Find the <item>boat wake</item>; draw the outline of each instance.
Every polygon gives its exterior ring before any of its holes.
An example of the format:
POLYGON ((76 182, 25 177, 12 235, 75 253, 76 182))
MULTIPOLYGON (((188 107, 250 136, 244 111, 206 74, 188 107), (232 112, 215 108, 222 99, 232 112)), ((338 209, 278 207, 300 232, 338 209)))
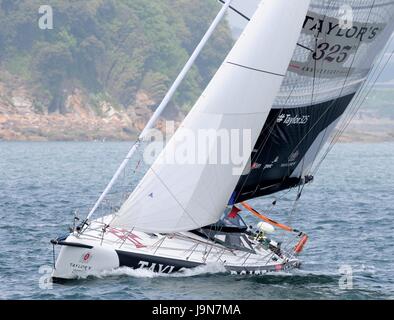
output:
MULTIPOLYGON (((150 278, 183 278, 214 275, 222 275, 246 279, 263 284, 271 284, 286 283, 299 284, 314 283, 327 284, 337 282, 341 275, 336 272, 323 272, 316 270, 304 270, 300 269, 288 271, 270 272, 260 275, 233 275, 229 274, 221 263, 212 263, 210 264, 202 265, 195 268, 185 269, 171 274, 154 272, 154 271, 147 269, 134 269, 127 267, 123 267, 115 269, 103 271, 79 277, 79 279, 85 279, 92 278, 101 279, 115 277, 150 278)), ((375 274, 375 270, 373 267, 367 268, 362 265, 352 271, 355 277, 359 277, 360 276, 371 277, 375 274)))
POLYGON ((192 277, 206 275, 225 273, 226 271, 223 265, 218 263, 219 264, 208 264, 189 269, 184 269, 178 272, 170 274, 162 273, 155 272, 148 269, 135 269, 124 267, 106 271, 102 271, 88 276, 89 277, 101 278, 112 277, 127 276, 137 278, 175 278, 192 277))

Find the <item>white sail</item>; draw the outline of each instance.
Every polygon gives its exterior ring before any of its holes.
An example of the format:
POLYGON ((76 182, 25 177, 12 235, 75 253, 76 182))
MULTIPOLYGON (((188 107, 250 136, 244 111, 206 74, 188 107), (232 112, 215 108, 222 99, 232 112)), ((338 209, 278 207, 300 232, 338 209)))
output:
MULTIPOLYGON (((251 18, 257 10, 258 6, 262 0, 233 0, 230 7, 227 18, 230 27, 232 31, 233 36, 237 39, 242 33, 242 32, 247 25, 251 18)), ((224 4, 224 0, 218 0, 224 4)))
MULTIPOLYGON (((233 0, 230 8, 244 20, 246 18, 250 19, 254 14, 257 10, 258 6, 262 0, 233 0)), ((226 1, 222 0, 218 0, 223 3, 226 1)))
POLYGON ((166 233, 190 230, 214 223, 220 218, 240 177, 233 174, 234 165, 230 164, 210 164, 209 153, 214 152, 221 145, 219 140, 212 146, 202 162, 191 164, 166 163, 167 156, 175 153, 179 147, 186 131, 197 134, 198 130, 207 129, 216 131, 225 130, 241 130, 251 129, 251 146, 255 144, 280 87, 296 45, 306 14, 310 0, 289 1, 285 0, 267 0, 262 3, 241 36, 208 86, 179 129, 120 210, 111 225, 117 227, 128 229, 134 228, 148 232, 159 232, 166 233))

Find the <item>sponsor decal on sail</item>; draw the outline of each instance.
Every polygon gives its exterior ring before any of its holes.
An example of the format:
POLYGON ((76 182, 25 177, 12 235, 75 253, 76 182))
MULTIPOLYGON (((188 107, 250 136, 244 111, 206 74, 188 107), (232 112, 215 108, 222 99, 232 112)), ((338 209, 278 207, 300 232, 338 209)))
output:
MULTIPOLYGON (((369 47, 373 41, 377 39, 387 25, 385 24, 350 21, 352 23, 344 24, 341 17, 330 17, 319 14, 313 12, 309 12, 304 22, 302 34, 306 37, 302 44, 309 52, 307 56, 292 60, 289 67, 289 71, 305 76, 325 78, 334 78, 349 75, 349 67, 348 63, 357 52, 360 46, 369 47)), ((360 66, 353 65, 350 70, 352 72, 356 70, 364 77, 368 72, 371 65, 360 66)))
POLYGON ((277 123, 282 123, 288 126, 295 125, 304 125, 308 123, 310 118, 310 115, 305 115, 301 116, 295 115, 297 116, 293 116, 290 114, 281 114, 277 119, 277 123))
POLYGON ((252 171, 253 170, 261 168, 262 165, 258 163, 253 163, 251 167, 252 171))
POLYGON ((340 18, 330 17, 312 12, 309 12, 306 17, 303 26, 303 33, 311 35, 319 34, 327 40, 334 40, 348 43, 352 40, 355 42, 372 42, 379 34, 383 30, 385 26, 384 24, 359 23, 354 21, 349 25, 342 25, 340 18))

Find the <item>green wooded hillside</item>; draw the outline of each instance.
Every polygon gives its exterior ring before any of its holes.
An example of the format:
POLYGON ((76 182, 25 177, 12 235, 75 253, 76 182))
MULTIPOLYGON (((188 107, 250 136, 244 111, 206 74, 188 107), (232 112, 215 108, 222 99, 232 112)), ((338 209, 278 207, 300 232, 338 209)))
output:
MULTIPOLYGON (((146 92, 152 100, 157 101, 162 97, 205 31, 220 7, 216 0, 200 0, 196 1, 184 0, 51 0, 44 2, 53 7, 54 19, 54 30, 41 30, 38 26, 39 15, 38 8, 43 4, 42 0, 0 0, 0 78, 2 69, 21 79, 30 85, 34 93, 36 109, 51 112, 62 112, 65 96, 74 88, 80 88, 90 96, 91 100, 106 99, 114 104, 128 108, 132 107, 138 92, 146 92)), ((231 35, 227 24, 223 23, 218 30, 175 98, 175 107, 187 109, 208 81, 232 44, 231 35)))

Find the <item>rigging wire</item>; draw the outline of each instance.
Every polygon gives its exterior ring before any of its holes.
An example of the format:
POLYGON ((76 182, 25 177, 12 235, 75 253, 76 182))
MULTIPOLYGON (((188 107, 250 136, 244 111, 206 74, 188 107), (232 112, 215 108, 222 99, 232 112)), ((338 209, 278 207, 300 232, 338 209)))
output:
MULTIPOLYGON (((354 58, 348 71, 343 85, 341 91, 339 95, 327 109, 315 124, 316 125, 328 111, 331 111, 331 108, 342 94, 346 85, 346 83, 350 75, 351 70, 357 56, 357 53, 361 45, 361 41, 360 41, 356 50, 354 58)), ((297 203, 300 198, 305 186, 305 180, 299 187, 298 185, 298 190, 297 197, 294 203, 292 211, 290 215, 290 218, 296 210, 297 203)), ((366 24, 367 24, 370 18, 371 13, 374 8, 376 0, 374 1, 369 12, 366 24)), ((313 96, 315 84, 316 67, 315 66, 312 94, 312 105, 313 103, 313 96)), ((321 146, 325 138, 327 131, 327 127, 321 140, 319 150, 321 149, 321 146)), ((308 135, 313 128, 313 126, 303 138, 302 140, 308 135)), ((312 169, 313 163, 317 160, 314 157, 311 167, 312 169)), ((369 94, 368 92, 362 103, 365 101, 369 94)), ((383 72, 384 68, 380 71, 380 75, 383 72)), ((324 159, 320 160, 320 164, 322 163, 324 159)), ((301 141, 294 150, 301 144, 301 141)), ((349 123, 344 125, 347 127, 349 123)), ((313 175, 315 175, 317 171, 315 171, 313 175)), ((374 82, 376 83, 377 78, 374 82)), ((387 64, 389 60, 385 63, 387 64)), ((371 88, 369 92, 373 89, 371 88)), ((351 117, 350 122, 353 117, 351 117)), ((327 154, 330 151, 328 150, 327 154)), ((291 219, 289 222, 291 223, 291 219)), ((303 165, 304 167, 304 162, 303 165)))
MULTIPOLYGON (((351 64, 348 70, 340 92, 338 95, 321 115, 316 122, 309 130, 304 136, 294 149, 293 152, 297 149, 309 134, 317 125, 327 114, 335 105, 338 100, 342 95, 345 88, 351 72, 353 66, 357 56, 358 51, 361 45, 361 39, 360 39, 355 53, 351 64)), ((366 25, 367 25, 371 14, 373 9, 375 5, 376 0, 374 0, 374 1, 370 9, 367 20, 365 24, 366 25)))
POLYGON ((314 170, 314 174, 318 172, 323 162, 326 158, 328 155, 350 124, 354 117, 363 105, 371 92, 374 88, 378 79, 379 79, 381 75, 384 71, 394 54, 393 50, 388 59, 376 78, 375 79, 364 97, 359 104, 358 104, 350 118, 345 124, 338 132, 329 146, 327 151, 325 153, 322 158, 316 166, 314 170))
MULTIPOLYGON (((385 51, 381 56, 379 63, 375 67, 367 82, 364 83, 362 88, 359 92, 353 104, 353 109, 355 110, 353 116, 349 111, 349 121, 347 122, 344 121, 343 128, 337 132, 331 142, 330 147, 332 148, 334 143, 339 139, 343 132, 348 126, 350 122, 353 118, 362 105, 368 97, 370 92, 372 91, 378 79, 382 73, 385 69, 391 58, 394 52, 391 54, 383 67, 377 77, 374 81, 372 80, 376 73, 382 65, 383 60, 389 50, 385 50, 385 51), (364 96, 362 99, 363 91, 373 82, 373 84, 364 96)), ((392 36, 389 43, 386 47, 388 48, 393 40, 394 36, 392 36)), ((327 151, 329 152, 331 150, 331 149, 327 151)))
MULTIPOLYGON (((332 112, 332 109, 335 105, 338 100, 342 95, 346 86, 346 84, 350 76, 354 63, 356 60, 357 54, 361 45, 361 38, 360 40, 357 47, 357 48, 350 66, 348 69, 346 76, 339 94, 338 94, 337 98, 333 100, 331 104, 327 108, 321 115, 317 121, 315 123, 304 136, 294 149, 295 150, 297 149, 309 134, 325 116, 327 116, 328 112, 332 112)), ((365 25, 367 25, 370 18, 371 13, 374 8, 376 0, 374 0, 369 12, 368 15, 365 25)), ((313 162, 312 161, 312 168, 313 164, 316 160, 316 157, 313 162)), ((322 141, 325 139, 322 139, 321 143, 322 145, 322 141)))
MULTIPOLYGON (((291 222, 291 217, 295 212, 297 203, 300 198, 301 193, 305 186, 305 180, 300 190, 300 185, 289 188, 287 192, 280 197, 276 199, 268 210, 266 214, 270 214, 278 201, 283 199, 283 198, 297 187, 298 187, 298 192, 290 213, 289 222, 291 222)), ((268 124, 269 132, 264 141, 259 149, 258 153, 254 155, 254 159, 258 159, 261 155, 267 143, 275 128, 276 121, 276 117, 272 122, 268 124)), ((316 74, 317 64, 317 60, 309 61, 309 64, 314 63, 314 69, 313 86, 311 98, 311 103, 313 106, 313 99, 315 87, 316 74)), ((327 7, 326 5, 323 19, 323 23, 328 17, 328 12, 334 8, 334 0, 328 0, 327 7)), ((285 107, 292 96, 294 91, 299 84, 295 82, 283 105, 285 107)), ((244 180, 243 184, 239 190, 237 197, 241 194, 250 177, 252 173, 252 169, 247 175, 244 180)), ((321 32, 319 29, 315 39, 315 53, 317 49, 318 38, 321 32)), ((309 48, 297 42, 297 46, 306 50, 313 51, 309 48)), ((259 176, 258 181, 261 181, 265 170, 263 169, 259 176)), ((278 116, 282 115, 285 109, 283 106, 280 110, 280 111, 278 116)), ((288 177, 284 176, 281 183, 282 185, 288 177)), ((254 192, 255 194, 260 186, 258 184, 254 192)), ((324 59, 321 64, 324 65, 324 59)), ((288 165, 288 171, 291 168, 288 165)), ((290 170, 287 175, 290 176, 290 170)), ((328 37, 325 35, 325 39, 328 37)), ((262 131, 261 135, 264 133, 262 131)), ((272 146, 270 146, 271 151, 272 146)), ((295 151, 293 149, 292 153, 295 151)), ((289 158, 288 161, 289 164, 289 158)))
MULTIPOLYGON (((348 70, 340 92, 338 96, 323 113, 316 122, 310 129, 307 133, 301 140, 294 149, 293 151, 294 153, 308 135, 316 126, 328 113, 328 112, 332 112, 333 107, 341 96, 345 88, 355 61, 356 61, 357 54, 361 45, 361 38, 357 47, 357 48, 350 66, 348 70)), ((292 224, 292 217, 296 211, 298 202, 306 185, 304 180, 302 184, 303 185, 299 185, 297 195, 293 205, 292 210, 289 215, 289 223, 292 224)), ((365 25, 367 25, 371 14, 374 8, 376 0, 374 0, 369 12, 365 25)), ((324 130, 324 134, 320 142, 319 148, 317 149, 320 150, 326 135, 328 127, 324 130)), ((317 158, 315 157, 311 165, 311 169, 317 158)), ((313 87, 312 94, 313 96, 315 82, 313 80, 313 87)), ((320 165, 324 160, 322 158, 320 165)), ((315 175, 317 171, 312 174, 315 175)), ((315 72, 314 74, 314 80, 315 78, 315 72)), ((319 153, 317 150, 317 155, 319 153)), ((316 72, 316 69, 313 71, 316 72)), ((312 103, 313 105, 313 100, 312 103)))
MULTIPOLYGON (((254 157, 256 160, 260 157, 269 139, 273 132, 277 118, 275 118, 269 124, 266 128, 270 128, 269 132, 264 141, 262 145, 259 149, 259 151, 254 157)), ((327 14, 329 10, 331 10, 334 6, 333 7, 334 0, 328 0, 327 6, 325 9, 324 16, 322 20, 324 24, 324 21, 328 18, 327 14)), ((283 106, 287 105, 287 104, 292 96, 295 89, 296 89, 299 83, 295 82, 290 92, 286 98, 286 100, 283 104, 283 106)), ((244 182, 241 187, 239 193, 238 191, 238 196, 241 194, 252 172, 252 169, 247 175, 244 182)), ((316 51, 316 46, 314 51, 308 47, 301 44, 301 43, 297 42, 297 46, 306 50, 314 52, 316 51)), ((286 107, 282 107, 279 112, 278 117, 282 115, 286 107)), ((259 176, 258 181, 261 181, 262 177, 264 173, 264 168, 259 176)), ((284 176, 281 183, 284 183, 288 177, 284 176)), ((259 184, 256 188, 254 193, 259 189, 259 184)), ((313 62, 316 66, 317 61, 315 59, 313 62)), ((268 151, 268 154, 272 147, 272 145, 268 151)), ((290 190, 291 190, 296 187, 291 187, 290 190)), ((315 47, 317 44, 315 42, 315 47)), ((312 61, 308 63, 311 64, 312 61)), ((325 62, 323 60, 322 64, 325 62)), ((264 133, 262 131, 261 135, 264 133)), ((320 31, 317 33, 320 34, 320 31)), ((324 36, 327 37, 327 35, 324 36)), ((316 39, 317 42, 317 36, 316 39)), ((313 100, 313 95, 312 98, 313 100)))
MULTIPOLYGON (((314 176, 317 173, 322 163, 326 158, 329 153, 338 141, 365 101, 374 87, 378 79, 385 69, 392 56, 394 52, 392 53, 385 64, 375 80, 376 81, 372 81, 372 80, 381 66, 384 58, 394 38, 394 36, 392 36, 384 51, 375 67, 370 71, 369 80, 365 81, 358 91, 358 92, 354 99, 352 104, 347 113, 347 118, 343 119, 342 124, 339 128, 336 133, 331 140, 330 144, 313 171, 314 176), (368 86, 372 82, 373 83, 369 91, 365 94, 364 99, 362 98, 364 91, 368 86)), ((311 168, 312 171, 313 164, 311 168)))
MULTIPOLYGON (((346 84, 351 74, 352 69, 355 61, 356 61, 357 55, 362 43, 361 38, 358 43, 358 45, 351 64, 349 68, 348 69, 346 77, 341 90, 338 96, 331 104, 327 109, 322 115, 318 121, 319 122, 323 116, 325 116, 329 111, 332 112, 332 108, 341 96, 346 86, 346 84)), ((369 11, 366 22, 365 23, 365 27, 366 27, 370 19, 371 14, 375 6, 376 0, 374 0, 374 1, 369 11)), ((326 129, 320 143, 320 146, 318 150, 320 150, 320 149, 325 139, 328 127, 326 129)), ((317 158, 319 151, 318 151, 311 165, 311 171, 317 158)), ((349 107, 347 113, 349 113, 350 112, 349 107)), ((361 87, 365 85, 365 81, 364 83, 361 87)), ((351 106, 350 109, 352 108, 351 106)))
MULTIPOLYGON (((316 175, 321 166, 321 165, 327 156, 349 125, 372 91, 381 75, 383 73, 394 54, 394 51, 392 51, 382 68, 382 63, 386 55, 387 51, 383 52, 379 62, 374 69, 371 76, 369 81, 364 82, 354 100, 350 109, 348 113, 347 119, 345 118, 341 129, 337 131, 325 153, 317 165, 314 169, 312 174, 316 175), (363 97, 364 90, 372 83, 369 89, 363 97), (374 76, 379 69, 381 69, 377 76, 372 82, 374 76)), ((389 47, 394 38, 394 36, 392 36, 389 42, 389 44, 385 47, 389 47)), ((373 5, 369 14, 368 20, 374 6, 373 5)), ((302 187, 301 192, 305 188, 305 183, 302 187)), ((312 162, 311 171, 314 164, 312 162)), ((312 161, 315 162, 316 158, 312 161)))
MULTIPOLYGON (((298 203, 301 197, 303 191, 306 184, 305 179, 301 179, 302 183, 298 185, 296 197, 294 201, 290 212, 288 218, 288 223, 291 224, 293 223, 293 217, 296 212, 298 203)), ((313 107, 314 100, 316 81, 317 64, 317 60, 314 58, 314 69, 312 82, 311 105, 313 107)), ((326 19, 329 11, 329 10, 333 10, 334 6, 333 0, 329 0, 324 15, 323 24, 326 19)), ((317 52, 319 36, 320 36, 321 32, 319 29, 315 37, 315 48, 314 53, 317 52)), ((305 155, 302 160, 302 167, 300 173, 303 174, 305 165, 305 155)), ((292 151, 290 154, 293 154, 300 144, 298 144, 292 151)), ((320 68, 323 68, 325 61, 323 58, 320 68)), ((289 170, 290 170, 290 155, 288 161, 288 166, 289 170)), ((324 35, 324 40, 327 41, 327 34, 324 35)), ((303 138, 309 134, 309 131, 303 138)), ((289 177, 291 173, 289 172, 289 177)))
MULTIPOLYGON (((295 202, 297 202, 299 199, 305 186, 305 183, 301 184, 298 187, 297 198, 295 202)), ((265 141, 261 150, 258 155, 260 155, 262 151, 262 150, 267 143, 268 141, 268 137, 272 134, 274 127, 274 123, 270 123, 273 124, 270 128, 270 132, 265 140, 265 141)), ((313 88, 313 93, 314 91, 315 85, 316 70, 316 66, 314 71, 313 88)), ((287 101, 289 100, 296 86, 297 85, 295 85, 287 98, 286 102, 287 101)), ((350 67, 346 78, 344 84, 346 84, 350 71, 350 67)), ((245 185, 248 178, 247 176, 243 185, 244 186, 245 185)), ((280 114, 283 112, 284 108, 282 108, 280 112, 280 114)), ((341 92, 342 94, 344 87, 344 86, 343 85, 341 92)), ((314 93, 313 94, 312 92, 312 104, 313 102, 313 97, 314 93)), ((294 210, 295 212, 296 203, 294 205, 294 210)), ((294 187, 289 190, 290 193, 290 191, 295 188, 294 187)), ((261 177, 263 173, 263 171, 260 176, 261 177)), ((316 60, 315 62, 315 67, 316 65, 316 60)), ((355 57, 358 54, 356 53, 355 57)), ((372 12, 372 7, 371 10, 372 12)), ((316 41, 317 43, 317 38, 316 41)))

